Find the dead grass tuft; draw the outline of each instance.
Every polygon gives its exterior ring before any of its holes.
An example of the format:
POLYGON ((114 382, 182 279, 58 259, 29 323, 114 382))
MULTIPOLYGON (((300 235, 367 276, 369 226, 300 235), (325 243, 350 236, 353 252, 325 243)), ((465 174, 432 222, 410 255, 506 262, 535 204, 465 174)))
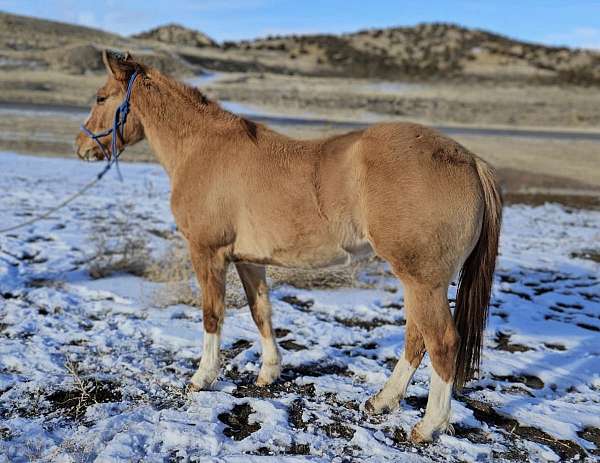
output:
POLYGON ((181 304, 195 306, 200 306, 201 294, 198 286, 195 281, 195 275, 185 241, 178 235, 171 242, 164 255, 157 259, 154 259, 148 266, 144 276, 151 281, 165 284, 161 289, 154 292, 152 296, 154 304, 164 307, 171 305, 181 304))
POLYGON ((195 277, 195 274, 191 262, 187 245, 184 240, 180 235, 176 235, 171 241, 169 246, 161 258, 151 261, 147 267, 144 276, 150 280, 156 282, 164 283, 175 282, 186 282, 195 277))
POLYGON ((70 386, 65 389, 60 389, 47 396, 46 400, 52 404, 56 410, 60 410, 62 414, 72 419, 79 419, 83 417, 89 407, 99 403, 116 402, 120 401, 122 397, 120 391, 116 388, 114 383, 106 381, 100 381, 92 377, 83 375, 75 362, 67 360, 65 367, 70 377, 70 386))
POLYGON ((134 226, 129 219, 131 206, 123 206, 122 213, 109 224, 95 222, 91 232, 91 239, 94 250, 93 256, 89 261, 88 270, 91 278, 102 278, 117 272, 125 272, 140 276, 144 276, 149 260, 149 252, 147 238, 141 233, 140 229, 134 226))
POLYGON ((336 267, 324 269, 295 269, 275 267, 269 267, 267 273, 272 287, 288 285, 302 289, 331 289, 357 286, 359 282, 357 275, 364 264, 357 263, 347 267, 336 267))

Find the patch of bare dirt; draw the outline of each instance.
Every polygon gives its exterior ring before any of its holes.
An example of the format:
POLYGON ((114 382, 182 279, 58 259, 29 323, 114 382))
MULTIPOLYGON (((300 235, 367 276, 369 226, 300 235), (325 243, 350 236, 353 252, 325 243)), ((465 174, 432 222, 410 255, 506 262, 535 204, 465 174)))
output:
POLYGON ((73 419, 80 419, 86 412, 88 407, 101 403, 120 402, 122 398, 118 385, 109 381, 102 381, 91 378, 85 378, 75 384, 75 388, 58 390, 47 396, 46 400, 52 404, 54 410, 59 410, 63 415, 73 419))
POLYGON ((346 440, 350 440, 354 437, 355 430, 350 427, 343 424, 338 421, 336 421, 327 424, 322 427, 325 433, 328 437, 337 438, 341 438, 346 440))
POLYGON ((290 367, 283 367, 282 378, 287 381, 292 381, 299 377, 305 376, 314 377, 329 375, 352 376, 352 374, 348 369, 347 365, 336 364, 332 363, 329 364, 325 363, 312 363, 310 364, 306 364, 290 367))
POLYGON ((521 383, 531 388, 536 389, 543 389, 544 385, 543 381, 537 377, 532 375, 493 375, 494 380, 501 381, 506 381, 512 383, 521 383))
POLYGON ((303 399, 299 398, 293 401, 288 408, 288 422, 293 428, 297 429, 306 430, 308 426, 309 422, 305 422, 303 417, 305 409, 303 399))
POLYGON ((275 398, 290 394, 294 394, 303 397, 315 397, 315 389, 314 384, 310 383, 301 385, 289 380, 280 380, 266 387, 255 385, 256 377, 254 374, 246 372, 242 373, 234 369, 226 374, 226 377, 236 383, 236 390, 231 394, 238 398, 252 397, 253 398, 275 398))
POLYGON ((571 257, 594 261, 595 262, 600 263, 600 250, 590 249, 571 253, 571 257))
POLYGON ((512 435, 534 442, 548 446, 564 460, 577 459, 585 458, 588 454, 584 449, 574 442, 567 440, 562 440, 556 439, 538 428, 526 426, 522 426, 515 420, 500 414, 494 410, 492 406, 483 402, 473 399, 463 397, 461 399, 473 412, 476 419, 498 428, 500 428, 512 435))
POLYGON ((532 348, 521 344, 515 343, 510 342, 511 335, 500 331, 496 333, 495 341, 496 343, 496 349, 514 353, 515 352, 524 352, 532 350, 532 348))
POLYGON ((379 318, 374 318, 369 320, 365 320, 356 318, 346 318, 336 317, 335 321, 347 327, 355 327, 370 331, 376 328, 387 325, 394 325, 403 326, 407 323, 404 319, 388 320, 383 319, 379 318))
POLYGON ((304 312, 308 312, 310 308, 314 305, 314 301, 310 300, 302 300, 297 297, 293 295, 285 295, 279 299, 291 305, 295 308, 304 312))
POLYGON ((234 358, 242 352, 250 347, 253 344, 249 341, 244 339, 240 339, 233 343, 233 344, 230 348, 222 350, 222 355, 225 362, 230 360, 234 358))
POLYGON ((218 419, 227 426, 224 430, 223 433, 234 440, 239 441, 244 439, 261 428, 260 423, 249 423, 249 417, 254 411, 250 405, 246 403, 235 405, 231 411, 222 413, 218 415, 218 419))
POLYGON ((584 439, 595 444, 597 448, 589 452, 597 456, 600 456, 600 428, 587 427, 577 433, 579 436, 584 439))
POLYGON ((305 350, 308 348, 305 346, 297 343, 293 340, 287 340, 279 342, 279 346, 289 351, 298 351, 305 350))

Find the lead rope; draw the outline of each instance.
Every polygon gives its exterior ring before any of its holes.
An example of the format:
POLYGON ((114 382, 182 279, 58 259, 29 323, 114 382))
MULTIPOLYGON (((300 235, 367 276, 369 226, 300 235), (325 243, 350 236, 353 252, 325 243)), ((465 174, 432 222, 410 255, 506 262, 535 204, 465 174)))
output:
POLYGON ((22 228, 44 219, 64 207, 83 194, 101 180, 110 169, 115 164, 120 181, 124 181, 118 163, 118 159, 123 151, 118 149, 117 144, 117 135, 123 142, 123 136, 124 128, 129 110, 129 102, 134 82, 139 73, 136 70, 132 75, 129 81, 127 91, 124 99, 120 106, 116 109, 113 121, 113 127, 99 133, 93 133, 82 124, 81 129, 88 137, 95 141, 101 150, 107 162, 106 166, 97 175, 94 179, 86 184, 82 188, 54 207, 42 214, 22 223, 9 227, 0 230, 0 234, 22 228), (111 134, 113 134, 111 142, 111 150, 113 154, 112 159, 104 144, 98 139, 111 134))

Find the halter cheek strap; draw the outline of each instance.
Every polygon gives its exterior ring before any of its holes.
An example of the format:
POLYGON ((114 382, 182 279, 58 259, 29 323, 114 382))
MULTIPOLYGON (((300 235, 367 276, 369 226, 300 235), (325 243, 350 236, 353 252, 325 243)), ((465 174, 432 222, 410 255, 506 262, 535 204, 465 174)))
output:
POLYGON ((123 151, 118 149, 118 138, 124 145, 124 140, 123 136, 128 114, 130 110, 130 101, 133 85, 138 75, 137 69, 132 75, 129 80, 126 93, 123 102, 117 108, 114 115, 112 127, 101 132, 97 133, 92 132, 83 124, 80 126, 81 130, 86 136, 95 141, 102 152, 107 162, 106 168, 101 172, 100 176, 107 172, 113 164, 116 165, 118 174, 120 179, 122 178, 118 164, 118 159, 123 151), (100 140, 100 138, 107 136, 112 134, 111 145, 111 151, 109 152, 106 146, 100 140))

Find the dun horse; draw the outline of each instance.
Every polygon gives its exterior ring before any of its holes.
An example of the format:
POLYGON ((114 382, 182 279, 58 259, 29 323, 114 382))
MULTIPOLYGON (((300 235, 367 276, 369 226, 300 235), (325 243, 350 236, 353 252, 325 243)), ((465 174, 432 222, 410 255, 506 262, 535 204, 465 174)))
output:
MULTIPOLYGON (((273 331, 264 265, 313 268, 346 262, 354 255, 371 250, 387 261, 404 286, 406 320, 405 349, 386 385, 364 405, 368 413, 385 413, 397 407, 426 351, 430 354, 432 369, 429 397, 424 417, 413 429, 411 437, 414 442, 430 441, 435 433, 450 431, 450 407, 453 385, 460 388, 478 369, 498 246, 502 203, 493 169, 459 144, 424 126, 406 123, 376 124, 366 129, 324 139, 297 141, 226 111, 193 88, 176 81, 126 55, 104 51, 103 58, 109 75, 106 84, 98 90, 96 102, 84 126, 91 131, 100 131, 108 127, 134 73, 130 99, 131 111, 127 124, 116 145, 120 149, 146 138, 170 178, 172 211, 178 226, 187 240, 195 272, 201 286, 204 333, 203 356, 191 382, 195 389, 208 389, 217 378, 220 367, 220 336, 224 315, 225 276, 228 263, 234 263, 245 289, 252 315, 260 334, 263 361, 256 384, 269 385, 281 375, 281 358, 273 331), (448 283, 460 272, 454 317, 450 310, 447 295, 448 283)), ((77 140, 77 154, 83 159, 102 159, 102 150, 82 133, 77 140)), ((99 138, 110 153, 111 134, 99 138)))

